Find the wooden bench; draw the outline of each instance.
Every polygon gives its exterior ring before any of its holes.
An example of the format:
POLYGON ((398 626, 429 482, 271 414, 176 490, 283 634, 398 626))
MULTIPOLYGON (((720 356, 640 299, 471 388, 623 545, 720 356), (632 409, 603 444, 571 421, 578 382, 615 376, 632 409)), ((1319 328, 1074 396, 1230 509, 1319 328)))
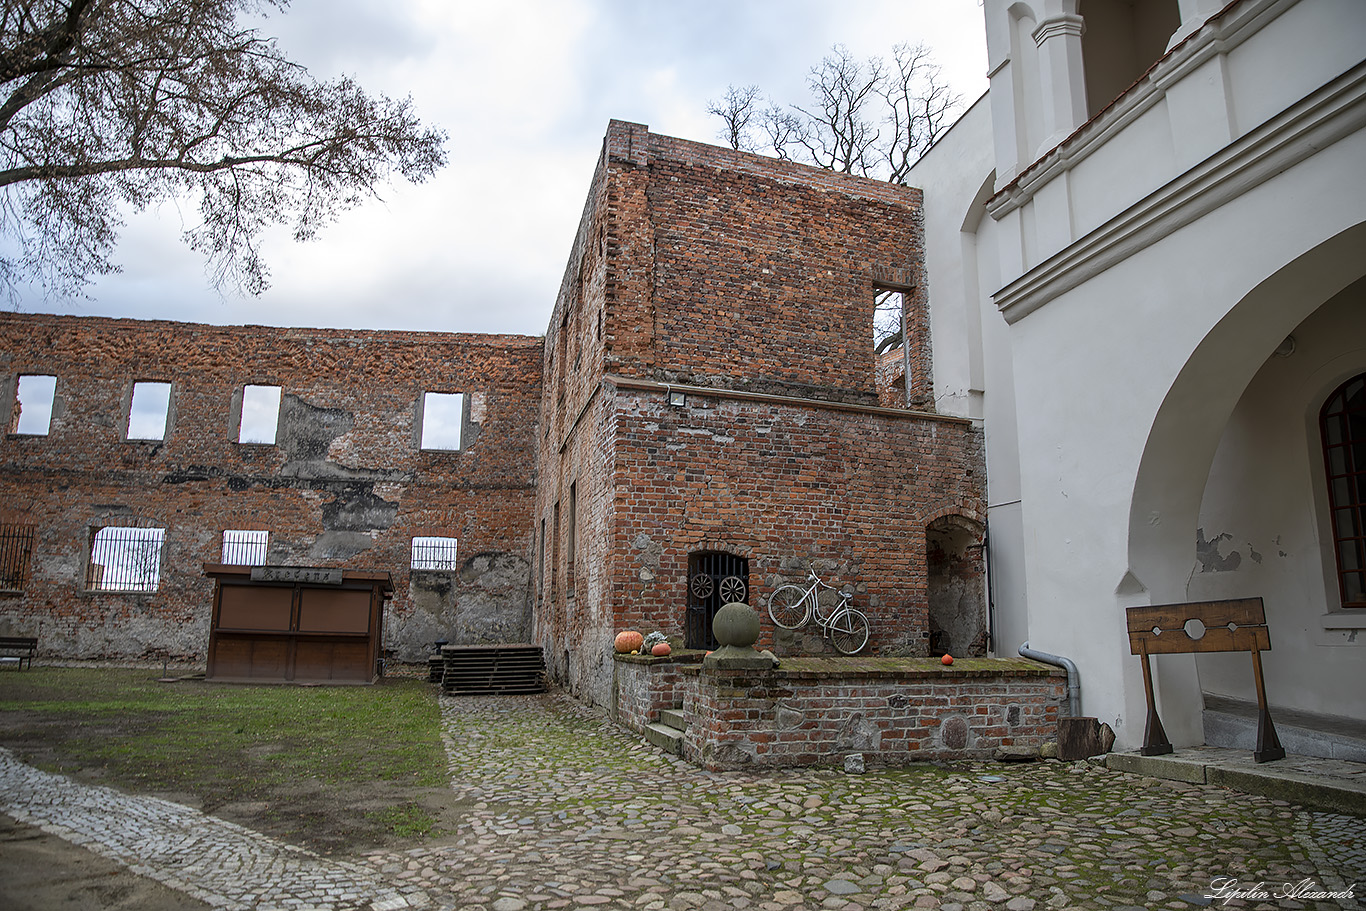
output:
POLYGON ((33 657, 36 653, 37 637, 14 637, 0 637, 0 657, 17 657, 20 669, 24 668, 24 662, 27 661, 30 669, 33 657))
POLYGON ((1267 705, 1260 654, 1271 647, 1262 598, 1223 601, 1180 603, 1127 609, 1127 626, 1132 654, 1141 656, 1148 715, 1141 755, 1158 755, 1172 752, 1172 748, 1156 711, 1149 656, 1157 654, 1250 651, 1252 659, 1259 710, 1258 732, 1254 760, 1259 763, 1285 758, 1285 751, 1278 739, 1267 705))

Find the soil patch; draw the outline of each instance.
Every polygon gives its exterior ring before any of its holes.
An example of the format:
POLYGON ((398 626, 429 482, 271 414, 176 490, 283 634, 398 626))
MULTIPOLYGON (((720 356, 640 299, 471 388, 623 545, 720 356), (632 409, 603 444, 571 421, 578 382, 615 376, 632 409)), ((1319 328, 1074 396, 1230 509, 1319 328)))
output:
POLYGON ((55 836, 0 814, 0 895, 7 911, 48 911, 55 908, 74 911, 209 911, 211 906, 150 879, 136 875, 123 866, 55 836))

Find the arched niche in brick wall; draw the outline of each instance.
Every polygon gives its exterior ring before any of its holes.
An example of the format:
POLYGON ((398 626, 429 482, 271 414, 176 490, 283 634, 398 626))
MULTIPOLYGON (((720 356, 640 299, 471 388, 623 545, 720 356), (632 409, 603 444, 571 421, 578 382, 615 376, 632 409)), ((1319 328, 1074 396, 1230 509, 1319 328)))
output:
POLYGON ((930 654, 935 655, 949 653, 960 656, 982 656, 986 654, 987 634, 986 603, 986 581, 983 556, 983 527, 979 522, 961 515, 949 514, 935 519, 926 526, 927 591, 930 644, 930 654))

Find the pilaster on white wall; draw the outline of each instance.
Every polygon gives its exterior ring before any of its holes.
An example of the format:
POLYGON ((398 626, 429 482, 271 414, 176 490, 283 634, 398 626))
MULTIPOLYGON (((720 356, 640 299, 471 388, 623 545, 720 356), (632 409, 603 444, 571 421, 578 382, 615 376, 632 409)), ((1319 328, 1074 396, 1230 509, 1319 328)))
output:
POLYGON ((1082 44, 1085 23, 1081 16, 1070 13, 1062 13, 1041 21, 1032 36, 1038 48, 1042 103, 1042 140, 1032 152, 1032 158, 1059 144, 1087 120, 1087 109, 1082 44))
POLYGON ((1167 46, 1168 50, 1175 46, 1201 27, 1206 21, 1220 11, 1226 4, 1226 0, 1179 0, 1178 5, 1181 17, 1181 24, 1177 31, 1173 34, 1167 46))

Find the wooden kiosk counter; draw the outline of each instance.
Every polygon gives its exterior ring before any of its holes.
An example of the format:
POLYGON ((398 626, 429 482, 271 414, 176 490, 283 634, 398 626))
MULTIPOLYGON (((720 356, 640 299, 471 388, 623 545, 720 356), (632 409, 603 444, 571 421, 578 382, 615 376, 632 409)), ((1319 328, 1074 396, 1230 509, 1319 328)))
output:
POLYGON ((380 676, 384 601, 392 597, 393 587, 389 573, 310 567, 204 564, 204 573, 215 581, 206 677, 222 681, 321 683, 372 683, 380 676))

